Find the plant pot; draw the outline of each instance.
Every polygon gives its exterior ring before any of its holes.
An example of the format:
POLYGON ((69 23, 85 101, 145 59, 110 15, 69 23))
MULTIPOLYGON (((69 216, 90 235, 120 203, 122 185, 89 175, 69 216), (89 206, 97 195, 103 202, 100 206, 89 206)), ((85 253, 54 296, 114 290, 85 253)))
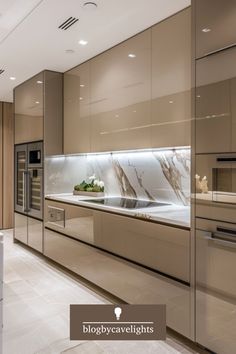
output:
POLYGON ((82 191, 78 191, 74 190, 73 193, 73 195, 91 196, 92 197, 103 197, 105 195, 104 192, 94 192, 82 191))

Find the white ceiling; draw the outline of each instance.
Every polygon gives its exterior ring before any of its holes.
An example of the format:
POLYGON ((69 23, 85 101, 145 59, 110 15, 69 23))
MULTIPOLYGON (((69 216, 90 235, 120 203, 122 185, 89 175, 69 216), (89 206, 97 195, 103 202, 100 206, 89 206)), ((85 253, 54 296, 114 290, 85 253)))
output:
POLYGON ((94 0, 98 6, 96 10, 91 12, 84 9, 83 5, 86 0, 0 0, 0 69, 5 69, 4 73, 0 75, 0 101, 12 101, 14 87, 42 70, 47 69, 63 72, 143 30, 190 5, 191 0, 94 0), (79 21, 65 32, 57 27, 70 16, 78 17, 79 21), (82 46, 77 43, 81 38, 88 41, 87 46, 82 46), (65 53, 67 49, 72 49, 74 53, 65 53), (12 76, 16 77, 15 81, 9 80, 12 76))

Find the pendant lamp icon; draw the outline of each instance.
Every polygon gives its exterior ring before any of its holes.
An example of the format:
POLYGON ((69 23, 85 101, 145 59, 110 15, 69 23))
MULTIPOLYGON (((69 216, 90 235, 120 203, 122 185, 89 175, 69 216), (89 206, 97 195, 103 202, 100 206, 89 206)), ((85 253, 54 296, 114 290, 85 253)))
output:
POLYGON ((122 309, 120 307, 116 307, 114 310, 115 315, 117 320, 121 319, 120 318, 121 312, 122 314, 122 309))

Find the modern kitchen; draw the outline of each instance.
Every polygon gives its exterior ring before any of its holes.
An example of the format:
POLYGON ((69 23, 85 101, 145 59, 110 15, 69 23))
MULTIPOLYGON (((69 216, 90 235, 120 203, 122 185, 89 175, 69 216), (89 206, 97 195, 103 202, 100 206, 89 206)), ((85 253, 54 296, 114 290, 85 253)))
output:
POLYGON ((1 285, 0 294, 0 354, 147 353, 200 353, 233 354, 236 350, 236 277, 234 269, 236 262, 236 136, 235 132, 236 120, 236 3, 232 0, 225 2, 219 0, 139 1, 80 1, 30 0, 19 5, 17 1, 0 5, 0 78, 0 235, 1 285), (165 305, 166 340, 70 340, 70 308, 72 304, 108 306, 165 305))

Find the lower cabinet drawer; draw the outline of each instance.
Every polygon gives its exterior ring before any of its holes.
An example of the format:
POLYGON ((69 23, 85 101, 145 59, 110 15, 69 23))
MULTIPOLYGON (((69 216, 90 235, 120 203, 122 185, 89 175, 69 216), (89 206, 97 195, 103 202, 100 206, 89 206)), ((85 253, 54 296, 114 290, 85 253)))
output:
POLYGON ((182 229, 136 219, 132 219, 122 216, 115 215, 107 213, 100 213, 101 217, 101 223, 102 227, 101 232, 96 235, 94 244, 107 251, 126 258, 130 260, 158 271, 175 278, 190 283, 190 231, 182 229))
POLYGON ((146 269, 90 246, 57 233, 48 229, 44 229, 44 254, 48 257, 72 271, 83 277, 116 296, 131 304, 167 304, 167 325, 171 328, 185 336, 190 338, 190 288, 182 284, 159 275, 146 269))

